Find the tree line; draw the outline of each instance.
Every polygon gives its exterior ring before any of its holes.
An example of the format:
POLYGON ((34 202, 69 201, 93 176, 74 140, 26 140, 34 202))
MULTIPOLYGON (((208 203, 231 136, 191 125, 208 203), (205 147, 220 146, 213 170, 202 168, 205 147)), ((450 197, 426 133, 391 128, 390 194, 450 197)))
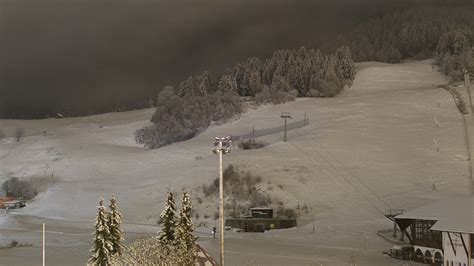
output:
POLYGON ((441 3, 429 5, 425 1, 424 3, 413 7, 399 9, 393 12, 387 12, 363 22, 347 33, 340 35, 336 41, 339 45, 343 44, 349 46, 356 62, 369 61, 375 61, 391 63, 397 63, 404 59, 422 59, 433 58, 437 52, 438 43, 447 33, 457 31, 467 31, 474 28, 474 16, 472 16, 474 9, 472 3, 460 4, 438 1, 441 3))
POLYGON ((462 5, 448 2, 439 1, 437 5, 432 6, 420 5, 416 7, 407 9, 401 9, 395 12, 387 13, 364 22, 347 34, 339 36, 336 43, 350 46, 354 60, 358 62, 365 61, 375 61, 391 63, 398 63, 405 59, 414 59, 418 60, 431 58, 435 58, 435 64, 439 66, 442 73, 449 76, 454 82, 462 79, 464 69, 468 70, 471 74, 474 73, 473 49, 474 41, 474 8, 473 4, 462 5))
POLYGON ((435 63, 440 66, 440 71, 449 76, 453 82, 463 80, 464 72, 467 71, 472 75, 474 74, 474 30, 471 28, 461 28, 449 32, 443 35, 440 39, 436 48, 436 52, 435 63))
POLYGON ((340 46, 334 53, 324 54, 319 50, 302 47, 298 49, 275 51, 271 57, 264 60, 254 57, 236 65, 230 69, 215 82, 208 71, 198 75, 192 75, 182 82, 177 89, 171 86, 166 86, 158 95, 156 102, 156 110, 151 120, 152 124, 136 131, 135 138, 138 143, 150 148, 157 148, 172 143, 187 140, 206 129, 213 122, 219 123, 224 122, 239 114, 243 111, 241 96, 247 96, 254 97, 259 104, 272 103, 277 104, 291 101, 298 97, 332 97, 341 91, 346 85, 350 85, 355 77, 355 69, 350 50, 347 46, 340 46))

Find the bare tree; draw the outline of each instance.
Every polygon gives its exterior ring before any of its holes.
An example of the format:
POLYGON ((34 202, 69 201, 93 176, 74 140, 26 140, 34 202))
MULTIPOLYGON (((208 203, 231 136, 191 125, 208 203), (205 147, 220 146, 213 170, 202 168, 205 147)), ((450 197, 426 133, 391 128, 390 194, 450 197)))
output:
POLYGON ((15 135, 17 142, 21 142, 20 141, 24 134, 24 130, 23 128, 17 127, 15 133, 15 135))

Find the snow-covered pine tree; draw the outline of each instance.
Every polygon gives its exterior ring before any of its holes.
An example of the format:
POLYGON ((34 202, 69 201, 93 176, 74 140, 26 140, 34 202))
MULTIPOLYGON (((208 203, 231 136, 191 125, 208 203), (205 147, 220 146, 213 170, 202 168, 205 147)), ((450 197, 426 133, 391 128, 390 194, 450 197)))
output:
POLYGON ((256 93, 260 92, 261 88, 261 76, 259 72, 258 71, 254 71, 250 73, 250 74, 248 82, 248 90, 247 92, 249 96, 255 96, 256 93))
POLYGON ((109 218, 109 222, 110 240, 112 244, 112 252, 111 250, 112 255, 116 255, 120 256, 122 255, 123 247, 122 241, 124 240, 122 233, 121 227, 122 219, 122 214, 119 212, 115 196, 113 195, 111 196, 109 208, 110 210, 109 218))
POLYGON ((191 218, 191 214, 192 208, 190 196, 187 192, 183 192, 181 204, 181 209, 179 214, 178 223, 176 229, 176 245, 177 265, 194 265, 196 260, 197 253, 196 242, 196 238, 193 234, 194 230, 194 226, 191 218))
POLYGON ((109 217, 109 213, 105 209, 103 205, 103 199, 100 197, 99 202, 98 211, 94 227, 95 228, 93 244, 91 251, 90 249, 91 255, 87 263, 90 265, 106 266, 111 264, 111 258, 112 244, 110 240, 110 232, 108 224, 109 217))
POLYGON ((176 212, 174 195, 172 192, 168 192, 164 210, 163 211, 160 216, 160 221, 162 228, 159 234, 159 240, 161 245, 162 251, 162 260, 166 261, 170 261, 170 257, 171 253, 174 249, 175 244, 176 244, 175 240, 176 218, 176 212))
POLYGON ((356 72, 352 58, 352 55, 350 49, 346 46, 340 46, 336 51, 336 55, 338 59, 342 74, 345 82, 350 84, 354 80, 356 72))

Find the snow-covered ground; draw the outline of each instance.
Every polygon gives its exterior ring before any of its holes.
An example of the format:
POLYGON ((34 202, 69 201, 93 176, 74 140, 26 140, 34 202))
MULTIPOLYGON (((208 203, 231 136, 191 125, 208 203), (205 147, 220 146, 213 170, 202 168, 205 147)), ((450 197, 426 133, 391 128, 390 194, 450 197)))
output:
MULTIPOLYGON (((249 133, 254 125, 257 130, 282 125, 281 112, 289 111, 295 119, 302 119, 306 111, 310 123, 307 127, 289 131, 287 143, 281 142, 282 134, 269 135, 261 138, 271 144, 262 149, 249 151, 235 150, 223 158, 226 164, 232 163, 262 176, 264 184, 283 185, 283 190, 274 189, 274 195, 290 206, 306 203, 313 211, 300 219, 298 228, 257 234, 230 233, 226 235, 227 264, 278 265, 344 265, 354 260, 363 265, 402 265, 402 261, 387 258, 381 253, 391 245, 376 237, 376 230, 390 228, 391 224, 382 214, 389 208, 410 209, 441 198, 468 193, 467 156, 462 119, 449 93, 433 85, 447 82, 443 76, 432 69, 430 60, 393 65, 369 62, 358 65, 358 73, 353 86, 337 97, 329 99, 301 99, 287 104, 262 107, 243 114, 241 118, 220 126, 213 126, 194 139, 153 150, 147 150, 134 143, 133 132, 147 123, 153 113, 152 109, 75 118, 26 121, 22 120, 0 120, 0 126, 11 137, 17 128, 24 128, 26 136, 18 143, 12 137, 0 140, 0 183, 10 176, 33 177, 43 191, 25 208, 8 215, 0 213, 0 243, 16 238, 36 246, 0 250, 0 265, 31 265, 40 263, 39 229, 42 221, 50 225, 48 257, 48 265, 83 265, 87 258, 90 239, 91 222, 95 214, 98 197, 116 194, 123 213, 129 240, 141 233, 153 233, 158 229, 154 226, 168 188, 178 191, 185 189, 192 193, 203 184, 208 184, 217 177, 217 158, 211 153, 213 137, 249 133), (441 148, 438 153, 434 146, 434 138, 441 148), (434 116, 440 124, 436 128, 434 116)), ((202 226, 199 230, 201 244, 218 258, 217 240, 210 239, 208 229, 202 226)), ((195 202, 196 209, 205 211, 205 201, 201 206, 195 202)), ((207 226, 212 228, 214 221, 207 220, 207 226)))

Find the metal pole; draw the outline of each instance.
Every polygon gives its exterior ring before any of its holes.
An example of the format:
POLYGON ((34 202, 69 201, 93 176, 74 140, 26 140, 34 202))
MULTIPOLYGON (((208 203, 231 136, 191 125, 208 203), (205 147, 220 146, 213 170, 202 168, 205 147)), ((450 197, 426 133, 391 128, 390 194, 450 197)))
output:
POLYGON ((290 119, 292 118, 289 112, 282 112, 281 116, 280 117, 285 120, 284 123, 284 142, 288 141, 287 140, 287 119, 290 118, 290 119))
POLYGON ((45 223, 42 224, 43 229, 42 240, 42 265, 45 266, 45 223))
POLYGON ((395 219, 394 220, 393 233, 393 237, 397 237, 397 225, 395 219))
POLYGON ((465 70, 464 73, 465 86, 466 88, 469 100, 471 115, 473 114, 473 108, 471 96, 470 85, 470 79, 469 74, 467 70, 465 70))
POLYGON ((220 203, 219 209, 220 223, 220 266, 224 266, 224 195, 223 197, 224 190, 223 177, 222 160, 223 162, 222 155, 223 151, 222 146, 222 140, 220 140, 219 143, 219 181, 220 203))

